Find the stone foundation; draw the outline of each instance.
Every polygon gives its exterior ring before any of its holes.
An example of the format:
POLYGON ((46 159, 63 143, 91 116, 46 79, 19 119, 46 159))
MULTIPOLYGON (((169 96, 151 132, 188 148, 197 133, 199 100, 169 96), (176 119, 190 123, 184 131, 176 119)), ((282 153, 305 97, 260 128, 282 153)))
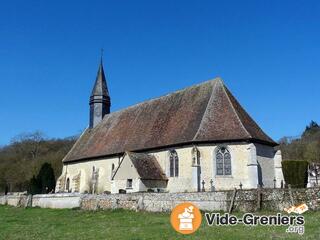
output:
MULTIPOLYGON (((0 204, 6 204, 19 207, 23 207, 28 206, 46 208, 80 208, 85 210, 112 209, 120 209, 141 210, 155 212, 169 212, 178 204, 182 202, 192 202, 202 210, 207 211, 228 211, 231 203, 234 191, 220 191, 218 192, 173 193, 143 193, 121 194, 104 194, 100 195, 84 194, 50 194, 34 195, 31 200, 27 195, 16 195, 0 196, 0 204)), ((269 189, 237 190, 234 201, 233 210, 247 212, 253 212, 261 210, 283 211, 283 208, 291 206, 291 193, 295 205, 302 203, 306 203, 310 210, 320 210, 320 188, 296 189, 292 189, 290 194, 290 189, 269 189)))

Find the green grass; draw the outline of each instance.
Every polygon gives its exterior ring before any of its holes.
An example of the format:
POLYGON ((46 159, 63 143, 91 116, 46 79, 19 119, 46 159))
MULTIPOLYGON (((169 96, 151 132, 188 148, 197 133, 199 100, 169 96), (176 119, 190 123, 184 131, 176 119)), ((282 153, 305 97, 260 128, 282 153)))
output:
MULTIPOLYGON (((202 225, 196 233, 187 236, 179 234, 172 229, 169 221, 170 215, 166 213, 158 213, 136 212, 121 210, 99 211, 95 212, 78 210, 57 209, 23 208, 15 208, 7 206, 0 206, 0 239, 72 239, 133 239, 150 239, 154 240, 159 239, 253 239, 320 239, 320 212, 308 212, 304 214, 305 218, 305 234, 301 236, 295 233, 285 233, 286 227, 269 227, 261 226, 251 227, 242 225, 230 226, 219 226, 209 227, 203 217, 202 225)), ((243 215, 239 213, 235 215, 243 215)))

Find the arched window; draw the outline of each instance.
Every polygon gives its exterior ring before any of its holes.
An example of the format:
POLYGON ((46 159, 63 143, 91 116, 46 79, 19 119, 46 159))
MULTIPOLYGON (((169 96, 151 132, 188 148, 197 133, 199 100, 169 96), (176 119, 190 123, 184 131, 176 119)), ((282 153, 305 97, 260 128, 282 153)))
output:
POLYGON ((192 150, 192 166, 199 166, 200 164, 200 152, 197 147, 193 147, 192 150))
POLYGON ((179 161, 177 153, 175 150, 171 150, 170 153, 170 177, 178 177, 179 173, 179 161))
POLYGON ((220 147, 216 153, 216 174, 219 175, 231 175, 231 157, 230 152, 224 147, 220 147))
POLYGON ((66 187, 66 191, 69 192, 70 190, 70 180, 71 179, 67 178, 66 187))

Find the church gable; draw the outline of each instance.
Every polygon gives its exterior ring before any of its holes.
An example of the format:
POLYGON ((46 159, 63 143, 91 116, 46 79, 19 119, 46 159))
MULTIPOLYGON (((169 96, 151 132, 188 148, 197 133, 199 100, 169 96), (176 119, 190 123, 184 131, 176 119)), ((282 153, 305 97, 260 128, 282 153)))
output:
POLYGON ((138 179, 137 178, 143 180, 167 180, 167 178, 156 159, 154 156, 148 154, 140 153, 126 152, 124 157, 113 175, 112 180, 138 179))
POLYGON ((119 165, 116 169, 112 177, 112 180, 117 180, 132 179, 139 178, 139 174, 138 174, 137 170, 131 160, 128 154, 126 153, 123 158, 119 165))
POLYGON ((117 154, 123 154, 127 149, 131 151, 142 151, 148 149, 160 148, 183 144, 206 142, 241 141, 257 141, 267 145, 276 146, 275 142, 263 132, 250 116, 245 111, 235 99, 225 86, 221 79, 217 78, 173 93, 165 96, 147 101, 119 111, 106 114, 103 119, 96 127, 87 129, 82 135, 63 161, 66 162, 112 155, 117 154))

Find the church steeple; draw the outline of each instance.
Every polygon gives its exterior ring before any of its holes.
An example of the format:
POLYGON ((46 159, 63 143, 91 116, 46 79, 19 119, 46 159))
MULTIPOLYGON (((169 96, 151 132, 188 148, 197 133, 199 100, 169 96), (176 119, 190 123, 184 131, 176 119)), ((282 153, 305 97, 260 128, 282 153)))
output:
POLYGON ((102 56, 101 59, 95 83, 91 93, 89 105, 90 105, 90 123, 88 127, 93 128, 103 119, 104 115, 109 114, 110 112, 111 103, 110 98, 109 92, 107 86, 106 80, 103 67, 102 56))

